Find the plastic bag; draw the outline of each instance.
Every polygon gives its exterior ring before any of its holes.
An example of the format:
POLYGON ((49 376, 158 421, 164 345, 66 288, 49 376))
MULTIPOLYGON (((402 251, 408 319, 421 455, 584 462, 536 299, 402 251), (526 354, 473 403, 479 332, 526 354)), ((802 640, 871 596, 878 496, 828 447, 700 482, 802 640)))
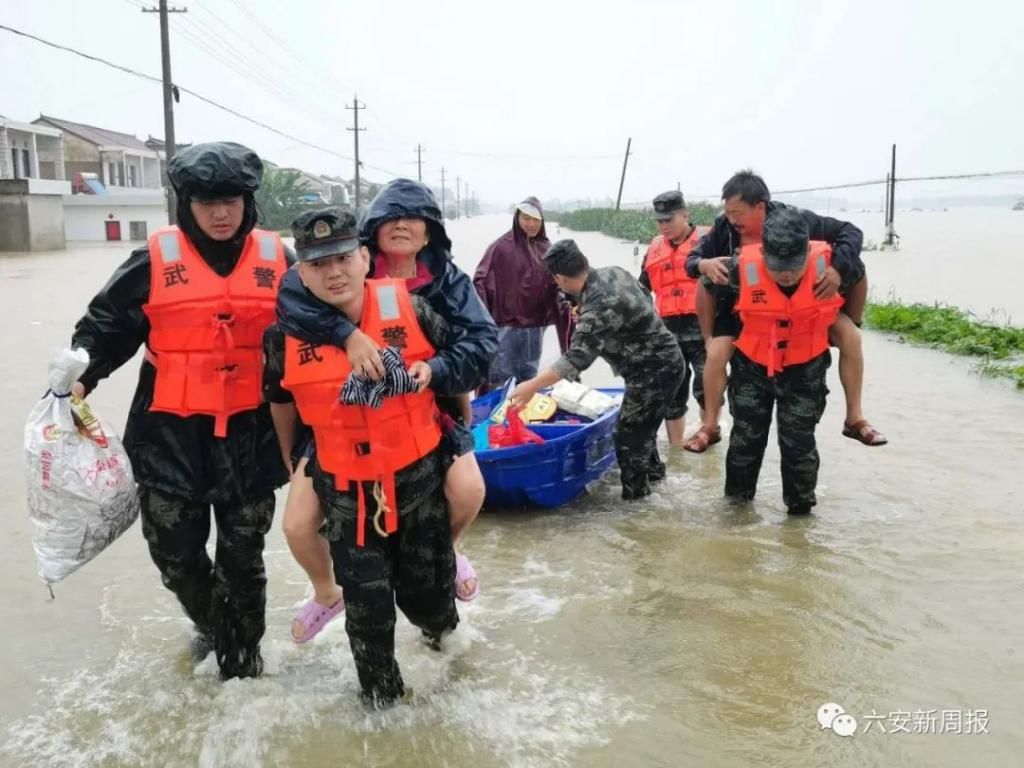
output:
POLYGON ((561 380, 555 384, 551 391, 551 396, 556 402, 559 408, 567 412, 595 420, 618 405, 620 400, 576 382, 561 380))
POLYGON ((501 424, 491 424, 488 431, 489 443, 491 448, 499 448, 510 447, 527 444, 543 444, 545 440, 531 430, 527 429, 519 415, 521 409, 509 407, 507 411, 508 427, 501 424))
POLYGON ((70 394, 71 387, 88 367, 88 353, 81 349, 56 351, 50 360, 49 391, 33 408, 26 423, 24 438, 28 507, 33 526, 33 542, 41 578, 49 585, 61 580, 94 558, 133 524, 139 513, 139 500, 130 462, 117 434, 81 400, 70 394))

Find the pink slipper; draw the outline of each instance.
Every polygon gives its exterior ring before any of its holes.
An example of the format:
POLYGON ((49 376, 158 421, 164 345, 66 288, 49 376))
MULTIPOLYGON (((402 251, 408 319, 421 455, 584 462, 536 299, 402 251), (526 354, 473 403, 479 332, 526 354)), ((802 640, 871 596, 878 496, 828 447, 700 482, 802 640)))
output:
POLYGON ((471 602, 477 597, 480 591, 480 583, 476 573, 472 565, 466 556, 460 553, 456 557, 457 572, 455 581, 456 585, 456 598, 464 602, 471 602), (464 594, 465 590, 462 588, 465 583, 473 579, 476 583, 473 590, 470 594, 464 594))
POLYGON ((345 610, 344 600, 340 598, 334 606, 328 607, 320 604, 310 599, 296 615, 293 621, 292 638, 293 642, 300 644, 306 643, 317 635, 331 619, 345 610), (300 636, 296 636, 294 622, 298 622, 304 630, 300 636))

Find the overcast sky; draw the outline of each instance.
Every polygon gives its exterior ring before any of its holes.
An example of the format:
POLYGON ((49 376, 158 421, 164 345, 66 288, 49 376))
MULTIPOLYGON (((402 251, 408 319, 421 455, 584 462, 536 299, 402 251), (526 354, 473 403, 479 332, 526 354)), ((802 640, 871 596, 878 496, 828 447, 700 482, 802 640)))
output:
MULTIPOLYGON (((627 137, 634 139, 623 199, 638 202, 680 182, 689 195, 714 194, 734 169, 752 165, 776 190, 884 177, 891 143, 897 143, 901 176, 1024 169, 1024 3, 1014 0, 953 3, 900 0, 836 2, 654 2, 470 1, 184 0, 189 13, 173 18, 171 44, 174 81, 294 136, 352 157, 352 94, 369 106, 360 116, 364 176, 380 182, 396 174, 416 176, 414 146, 424 145, 424 179, 439 185, 442 164, 449 179, 461 176, 486 201, 502 204, 533 193, 546 199, 615 196, 627 137)), ((161 87, 0 31, 0 115, 29 122, 41 113, 136 134, 163 136, 161 87)), ((0 22, 157 76, 161 73, 158 16, 140 12, 142 0, 0 0, 0 22)), ((175 110, 178 141, 237 140, 280 165, 352 177, 352 162, 287 140, 184 95, 175 110)), ((1024 190, 1021 179, 970 184, 965 190, 988 194, 1024 190)))

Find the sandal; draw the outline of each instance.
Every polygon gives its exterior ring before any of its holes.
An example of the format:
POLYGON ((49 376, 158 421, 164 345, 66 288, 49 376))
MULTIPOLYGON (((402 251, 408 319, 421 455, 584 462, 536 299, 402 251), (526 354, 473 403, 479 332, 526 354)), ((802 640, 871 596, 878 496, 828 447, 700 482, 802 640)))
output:
POLYGON ((480 583, 476 573, 472 565, 468 559, 464 554, 460 553, 456 555, 456 576, 455 583, 457 599, 464 602, 471 602, 477 597, 480 591, 480 583), (466 588, 467 582, 474 582, 471 590, 467 592, 466 588))
POLYGON ((720 425, 712 428, 703 425, 684 443, 684 449, 690 452, 699 453, 703 453, 711 446, 722 441, 720 425))
POLYGON ((844 426, 842 432, 843 436, 856 440, 869 447, 879 447, 887 444, 888 440, 883 434, 876 429, 864 418, 852 424, 844 422, 844 426))
POLYGON ((344 599, 339 599, 334 605, 329 607, 320 604, 311 599, 306 603, 293 620, 291 634, 293 642, 300 644, 306 643, 318 634, 326 625, 332 619, 345 609, 344 599), (301 628, 302 632, 296 635, 296 628, 301 628))

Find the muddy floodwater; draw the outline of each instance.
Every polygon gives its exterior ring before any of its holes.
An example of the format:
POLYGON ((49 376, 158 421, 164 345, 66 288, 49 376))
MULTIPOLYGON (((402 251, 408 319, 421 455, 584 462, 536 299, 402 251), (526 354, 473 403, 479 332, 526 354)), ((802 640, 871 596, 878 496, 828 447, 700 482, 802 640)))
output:
MULTIPOLYGON (((969 361, 867 331, 865 410, 891 443, 873 450, 841 437, 842 395, 833 365, 829 406, 818 429, 822 466, 816 515, 795 521, 785 517, 774 438, 769 446, 756 503, 739 509, 723 504, 725 442, 703 455, 668 453, 669 478, 644 503, 623 504, 614 472, 563 510, 536 512, 486 510, 464 540, 483 583, 480 598, 461 610, 463 622, 440 655, 426 650, 404 618, 398 626, 398 657, 414 697, 386 713, 368 713, 358 704, 358 686, 342 621, 305 647, 291 644, 288 622, 306 596, 306 580, 288 553, 278 522, 266 548, 269 584, 265 677, 220 683, 211 658, 195 669, 185 652, 190 628, 150 561, 138 524, 95 561, 57 586, 53 602, 37 579, 25 503, 21 440, 25 416, 44 389, 48 350, 65 342, 90 297, 129 253, 129 245, 73 244, 65 252, 0 255, 0 361, 0 509, 6 533, 0 541, 0 765, 7 766, 629 766, 1017 766, 1024 760, 1024 584, 1021 492, 1024 488, 1024 392, 974 374, 969 361), (820 727, 818 709, 835 702, 857 722, 852 737, 820 727)), ((981 209, 900 214, 901 251, 864 254, 876 296, 945 301, 1024 322, 1024 212, 981 209)), ((503 214, 450 223, 459 266, 472 271, 488 242, 506 229, 512 217, 503 214)), ((121 429, 138 368, 138 357, 100 385, 90 402, 121 429)), ((632 244, 586 232, 575 237, 594 264, 636 268, 632 244)), ((850 215, 876 241, 881 215, 850 215)), ((592 386, 615 382, 601 363, 583 377, 592 386)), ((549 332, 545 359, 557 352, 549 332)))

